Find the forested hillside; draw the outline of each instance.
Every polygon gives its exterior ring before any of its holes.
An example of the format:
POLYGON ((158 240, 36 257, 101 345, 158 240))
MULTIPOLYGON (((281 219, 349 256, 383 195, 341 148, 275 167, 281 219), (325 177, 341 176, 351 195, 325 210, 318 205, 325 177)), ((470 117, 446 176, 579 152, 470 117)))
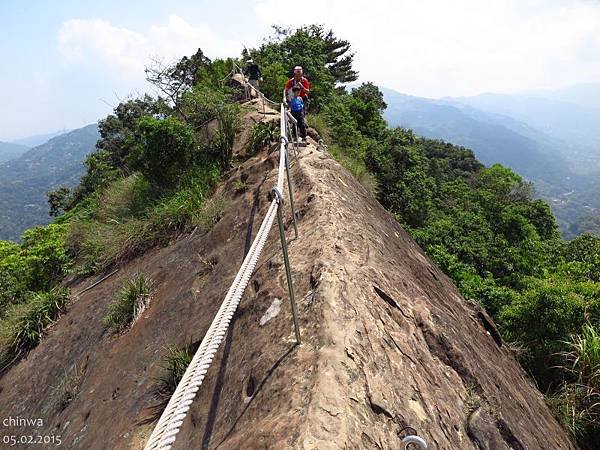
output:
MULTIPOLYGON (((372 83, 364 83, 348 92, 340 86, 357 79, 350 45, 319 25, 290 30, 279 29, 259 47, 246 50, 236 61, 241 65, 250 57, 261 66, 265 80, 262 90, 277 102, 290 67, 300 64, 313 84, 308 120, 332 153, 380 202, 415 239, 439 267, 450 276, 465 297, 485 307, 496 322, 502 335, 546 396, 560 421, 583 448, 591 450, 600 438, 600 237, 585 235, 567 243, 560 236, 556 220, 546 202, 533 197, 532 186, 513 171, 500 165, 484 166, 469 149, 415 135, 412 130, 388 127, 382 115, 386 107, 381 90, 372 83)), ((67 307, 64 291, 58 287, 66 274, 82 276, 114 268, 133 257, 191 231, 209 229, 218 219, 223 204, 211 196, 223 175, 233 165, 232 148, 239 117, 239 89, 224 84, 234 60, 208 60, 201 50, 171 66, 149 68, 148 77, 162 92, 162 98, 146 96, 122 103, 99 124, 100 138, 93 153, 86 158, 86 172, 77 188, 56 193, 51 202, 55 213, 66 211, 54 224, 26 231, 22 244, 0 243, 0 362, 10 364, 38 344, 46 327, 67 307)), ((118 329, 130 323, 134 310, 128 292, 144 294, 148 287, 144 280, 138 280, 124 290, 105 317, 106 327, 118 329)), ((255 150, 279 139, 271 127, 258 123, 248 134, 249 146, 255 150)), ((241 177, 235 188, 244 193, 246 183, 241 177)))
MULTIPOLYGON (((539 117, 533 120, 535 113, 524 114, 525 106, 511 108, 493 108, 486 105, 485 98, 511 98, 507 96, 481 96, 472 98, 435 100, 404 95, 385 88, 383 92, 388 106, 383 113, 390 126, 401 126, 412 129, 417 135, 435 139, 440 139, 472 149, 479 160, 487 165, 499 163, 509 167, 533 183, 536 195, 546 200, 555 214, 564 237, 570 239, 586 232, 600 232, 598 225, 600 218, 600 194, 597 174, 593 170, 600 170, 599 161, 593 154, 594 143, 590 139, 582 143, 590 133, 584 126, 562 133, 554 131, 551 135, 547 130, 569 128, 569 123, 561 123, 557 113, 545 112, 550 122, 542 127, 543 121, 539 117), (579 141, 572 137, 579 132, 579 141)), ((544 104, 554 111, 563 104, 537 100, 531 104, 531 111, 541 110, 544 104)), ((581 116, 580 108, 573 106, 581 116)))
POLYGON ((69 187, 77 185, 84 170, 83 160, 94 148, 98 136, 97 125, 89 125, 85 127, 54 138, 44 144, 33 148, 24 153, 18 158, 0 164, 0 239, 18 240, 24 230, 33 226, 48 223, 51 219, 49 212, 46 193, 62 185, 69 187))
POLYGON ((600 100, 598 96, 599 85, 589 84, 553 91, 530 92, 509 95, 493 94, 483 94, 471 97, 463 97, 446 99, 456 105, 465 105, 490 113, 513 117, 528 124, 551 138, 553 142, 541 142, 542 149, 547 153, 555 154, 554 149, 558 150, 565 163, 561 172, 564 183, 545 183, 538 188, 550 201, 566 237, 571 238, 588 231, 600 234, 600 185, 598 181, 600 174, 600 138, 597 131, 600 126, 600 100))

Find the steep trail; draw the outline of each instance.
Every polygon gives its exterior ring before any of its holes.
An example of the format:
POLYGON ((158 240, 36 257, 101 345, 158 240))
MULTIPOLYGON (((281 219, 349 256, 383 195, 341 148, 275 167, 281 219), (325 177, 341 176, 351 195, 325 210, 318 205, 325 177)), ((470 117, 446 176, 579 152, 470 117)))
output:
MULTIPOLYGON (((305 448, 400 448, 399 430, 411 426, 435 449, 574 449, 535 388, 501 340, 490 318, 477 306, 463 299, 449 280, 428 259, 402 228, 357 181, 312 140, 292 165, 298 216, 299 238, 288 242, 303 343, 296 347, 279 236, 273 230, 231 327, 179 433, 174 448, 305 448)), ((278 152, 256 154, 230 172, 219 192, 229 203, 219 223, 207 234, 194 233, 160 249, 154 249, 125 265, 119 273, 79 297, 36 349, 0 379, 0 409, 4 415, 44 418, 43 432, 63 435, 63 448, 102 449, 143 448, 156 419, 153 391, 167 344, 180 346, 202 339, 268 207, 267 193, 275 183, 278 152), (121 336, 109 336, 99 321, 122 280, 141 271, 154 278, 158 287, 151 306, 133 328, 121 336), (69 404, 61 404, 57 386, 74 365, 82 366, 80 386, 69 404), (245 174, 248 191, 236 194, 234 185, 245 174)), ((244 130, 235 142, 240 152, 250 125, 263 116, 252 109, 244 114, 244 130)), ((73 287, 77 293, 93 282, 93 278, 73 287)))

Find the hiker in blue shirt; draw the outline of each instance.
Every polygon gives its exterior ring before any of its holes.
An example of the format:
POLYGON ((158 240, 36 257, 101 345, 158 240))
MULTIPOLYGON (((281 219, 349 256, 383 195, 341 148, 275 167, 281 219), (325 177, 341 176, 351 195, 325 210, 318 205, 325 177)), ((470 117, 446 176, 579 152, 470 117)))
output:
POLYGON ((296 119, 299 131, 300 136, 302 139, 302 145, 306 145, 306 138, 307 134, 305 121, 304 114, 304 104, 303 100, 300 96, 301 88, 297 85, 292 88, 293 96, 289 99, 288 104, 290 110, 293 117, 296 119))

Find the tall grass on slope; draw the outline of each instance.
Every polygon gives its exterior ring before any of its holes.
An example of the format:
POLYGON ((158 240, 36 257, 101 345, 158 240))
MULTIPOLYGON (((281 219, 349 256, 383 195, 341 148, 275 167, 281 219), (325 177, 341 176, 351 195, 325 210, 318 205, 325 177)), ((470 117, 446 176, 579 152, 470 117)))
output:
POLYGON ((577 374, 581 382, 600 392, 600 333, 597 328, 587 323, 583 328, 581 334, 573 336, 569 344, 570 350, 566 355, 571 364, 572 371, 577 374))
POLYGON ((580 334, 572 336, 571 340, 567 343, 569 350, 563 354, 567 363, 565 367, 567 373, 574 377, 575 381, 565 383, 558 393, 549 398, 549 402, 555 411, 558 419, 583 448, 597 448, 593 446, 600 441, 600 333, 597 328, 589 324, 585 324, 580 334))
POLYGON ((45 331, 58 317, 66 309, 69 298, 69 290, 64 288, 56 288, 48 292, 34 293, 28 302, 9 306, 0 324, 0 370, 12 361, 24 355, 38 344, 43 336, 45 331))
POLYGON ((122 331, 128 327, 133 326, 145 310, 149 306, 153 290, 153 282, 151 278, 143 274, 139 274, 125 281, 114 300, 108 306, 107 313, 102 319, 102 323, 116 332, 122 331))
POLYGON ((101 194, 92 211, 80 220, 74 220, 70 228, 69 243, 72 251, 77 257, 79 272, 85 274, 103 270, 113 264, 127 260, 156 245, 165 245, 169 240, 195 228, 210 229, 219 219, 224 207, 224 200, 209 196, 219 176, 218 170, 209 170, 205 169, 188 175, 174 192, 160 196, 154 194, 151 188, 141 175, 135 174, 129 177, 115 181, 101 194))
POLYGON ((360 139, 352 143, 353 147, 333 142, 331 128, 328 124, 326 117, 322 114, 307 114, 307 125, 314 128, 326 145, 328 145, 331 156, 350 172, 362 186, 374 195, 377 195, 378 189, 378 185, 376 177, 367 169, 364 159, 365 155, 365 143, 360 139))
POLYGON ((329 150, 334 159, 339 162, 342 166, 346 168, 363 187, 376 196, 378 191, 378 184, 375 177, 366 167, 363 156, 357 155, 352 151, 338 145, 330 145, 329 150))

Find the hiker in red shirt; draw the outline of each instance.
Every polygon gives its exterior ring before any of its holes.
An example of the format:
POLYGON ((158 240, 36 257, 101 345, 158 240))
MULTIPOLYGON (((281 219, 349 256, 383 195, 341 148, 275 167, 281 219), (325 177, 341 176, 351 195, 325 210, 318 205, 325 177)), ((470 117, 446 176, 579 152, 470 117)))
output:
POLYGON ((308 80, 303 75, 303 68, 297 65, 294 69, 294 74, 293 78, 289 79, 286 84, 283 91, 283 95, 286 104, 293 97, 292 88, 296 85, 300 87, 300 95, 298 95, 302 98, 304 105, 304 114, 307 107, 308 100, 307 95, 310 91, 310 84, 308 80))

